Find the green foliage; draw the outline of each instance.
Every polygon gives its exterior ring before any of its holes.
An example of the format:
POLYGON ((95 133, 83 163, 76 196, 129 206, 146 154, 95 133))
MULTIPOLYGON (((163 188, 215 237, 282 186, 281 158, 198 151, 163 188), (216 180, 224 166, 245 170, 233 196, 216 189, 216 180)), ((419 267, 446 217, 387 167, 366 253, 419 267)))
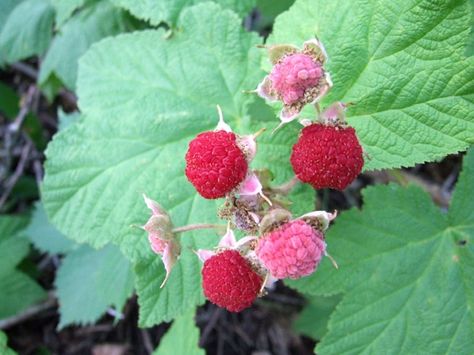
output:
POLYGON ((8 341, 6 334, 1 331, 0 332, 0 354, 5 355, 15 355, 18 354, 7 346, 7 339, 8 341))
POLYGON ((474 333, 474 207, 472 198, 474 173, 474 149, 465 157, 464 166, 448 215, 444 214, 434 205, 427 194, 415 186, 404 188, 394 185, 367 188, 364 193, 364 207, 362 211, 354 209, 342 214, 327 235, 328 248, 339 264, 339 270, 334 270, 326 259, 322 264, 319 271, 310 277, 288 283, 304 293, 323 295, 342 293, 346 294, 329 322, 329 331, 317 348, 318 354, 373 353, 413 353, 448 354, 473 353, 474 346, 469 337, 474 333))
POLYGON ((334 311, 341 299, 340 294, 336 296, 329 297, 317 296, 312 296, 308 299, 308 303, 299 315, 294 324, 294 329, 299 333, 317 340, 321 340, 323 336, 327 333, 327 326, 331 315, 334 311))
POLYGON ((292 8, 277 18, 269 43, 290 43, 301 46, 304 41, 316 35, 321 39, 329 54, 328 69, 335 85, 323 103, 328 104, 336 100, 355 103, 348 111, 349 123, 355 127, 365 149, 370 156, 365 168, 369 170, 407 166, 437 159, 451 153, 466 149, 474 140, 474 58, 465 58, 464 53, 471 20, 470 9, 466 0, 408 0, 401 3, 388 0, 355 1, 337 0, 298 0, 292 8))
POLYGON ((0 62, 3 61, 10 63, 36 55, 41 55, 45 52, 49 45, 52 35, 54 16, 54 9, 47 0, 27 0, 18 4, 9 15, 4 24, 0 34, 0 62))
POLYGON ((81 7, 85 4, 87 0, 50 0, 55 10, 56 14, 56 26, 59 27, 70 18, 74 11, 81 7))
MULTIPOLYGON (((173 25, 172 37, 162 29, 123 34, 97 42, 80 58, 77 85, 81 118, 57 134, 48 148, 43 194, 45 210, 56 227, 69 238, 99 249, 113 242, 133 262, 140 307, 140 326, 148 326, 172 319, 204 302, 200 281, 200 263, 192 250, 214 246, 219 237, 213 232, 193 232, 182 235, 183 252, 165 287, 159 289, 165 273, 160 258, 151 252, 143 230, 131 226, 144 224, 150 213, 143 202, 142 193, 160 202, 169 212, 175 225, 217 222, 215 211, 220 202, 203 200, 184 177, 184 155, 189 141, 199 132, 214 128, 217 122, 216 103, 222 107, 226 120, 239 133, 249 134, 264 126, 272 129, 278 123, 273 110, 261 100, 243 92, 255 88, 265 74, 259 69, 263 52, 254 47, 261 42, 256 34, 244 32, 238 15, 211 2, 191 6, 196 1, 164 2, 114 0, 113 2, 155 25, 164 21, 173 25)), ((278 18, 271 42, 290 42, 298 45, 317 34, 327 47, 331 59, 329 66, 335 85, 325 104, 332 100, 354 101, 356 105, 349 111, 350 121, 356 128, 371 159, 367 161, 367 169, 408 166, 467 148, 474 136, 473 62, 464 56, 469 18, 465 1, 455 0, 434 5, 429 0, 394 5, 387 0, 319 1, 298 0, 293 7, 278 18)), ((358 229, 342 217, 334 229, 342 236, 329 244, 329 251, 343 262, 339 274, 328 270, 327 260, 323 263, 320 274, 291 284, 305 292, 329 295, 348 292, 330 323, 330 330, 323 342, 322 349, 330 349, 335 334, 341 339, 340 327, 351 327, 336 317, 350 306, 350 292, 383 292, 397 287, 409 277, 406 270, 424 262, 432 248, 418 256, 420 246, 429 245, 446 225, 445 218, 429 204, 426 197, 415 188, 405 190, 391 186, 366 190, 367 209, 377 215, 358 230, 364 248, 347 247, 347 241, 357 237, 336 227, 358 229), (401 277, 385 288, 365 276, 377 268, 382 257, 389 258, 390 269, 382 269, 386 276, 395 267, 405 267, 401 277), (404 232, 396 239, 389 237, 385 245, 375 238, 387 228, 377 221, 392 221, 394 214, 401 217, 390 230, 406 224, 411 233, 404 232), (412 213, 420 222, 433 217, 430 227, 415 225, 412 213), (366 260, 348 269, 344 269, 344 260, 366 260), (400 263, 401 251, 410 257, 407 264, 400 263), (375 204, 378 199, 391 202, 390 206, 375 204), (359 253, 360 259, 349 258, 348 253, 359 253), (357 290, 356 285, 364 282, 370 286, 357 290), (412 241, 402 239, 408 235, 418 236, 412 241), (363 259, 368 251, 376 256, 363 259)), ((60 325, 93 322, 110 303, 120 308, 127 296, 128 271, 123 270, 117 300, 111 301, 109 292, 89 310, 80 314, 74 305, 78 297, 92 303, 93 289, 106 287, 114 290, 111 270, 124 262, 107 247, 96 252, 85 247, 68 254, 57 280, 63 314, 60 325), (72 282, 93 273, 76 268, 82 264, 92 265, 102 273, 87 280, 87 288, 72 282)), ((95 40, 127 30, 124 14, 106 3, 84 9, 65 22, 45 60, 40 79, 47 83, 60 79, 73 89, 77 59, 95 40), (71 57, 67 63, 54 59, 71 57)), ((293 172, 287 159, 301 127, 294 122, 273 135, 266 134, 258 138, 259 152, 251 167, 271 169, 278 184, 290 178, 293 172)), ((301 184, 290 196, 293 212, 298 215, 313 209, 315 191, 301 184)), ((407 310, 420 308, 421 293, 406 304, 407 310)), ((229 1, 224 6, 241 6, 247 10, 250 3, 229 1)), ((383 316, 395 307, 393 302, 376 315, 383 316)), ((415 279, 424 282, 429 275, 418 274, 415 279)), ((454 309, 452 319, 460 320, 454 309)), ((356 321, 366 322, 370 315, 356 321)), ((324 327, 320 326, 316 333, 320 335, 324 327)), ((396 324, 402 316, 394 316, 396 324)))
POLYGON ((29 238, 35 247, 42 252, 53 254, 62 254, 68 252, 73 249, 76 248, 77 244, 63 236, 55 227, 50 224, 47 217, 41 202, 37 202, 29 225, 24 232, 29 238))
POLYGON ((121 33, 132 27, 130 23, 128 15, 123 11, 113 6, 107 1, 98 3, 87 7, 71 18, 62 26, 60 31, 54 38, 41 66, 39 78, 39 82, 42 86, 50 79, 59 78, 68 89, 74 90, 76 83, 78 60, 94 42, 96 42, 103 38, 121 33))
POLYGON ((0 34, 4 25, 6 21, 10 14, 14 9, 22 0, 4 0, 0 2, 0 34))
POLYGON ((466 55, 469 56, 473 56, 474 54, 474 0, 470 0, 471 10, 471 29, 469 37, 468 44, 466 48, 466 55))
POLYGON ((20 233, 28 221, 25 217, 1 216, 0 219, 0 315, 0 319, 11 316, 22 310, 45 297, 45 293, 37 283, 28 276, 17 269, 17 266, 20 262, 29 252, 29 242, 20 233))
POLYGON ((19 99, 14 90, 13 90, 8 86, 0 82, 0 96, 3 100, 0 100, 0 112, 8 119, 13 119, 18 111, 18 103, 19 99))
POLYGON ((110 245, 100 250, 95 250, 87 246, 83 246, 67 254, 60 267, 55 282, 59 301, 60 321, 58 327, 60 329, 71 324, 87 324, 95 322, 105 313, 109 306, 113 306, 119 313, 133 290, 133 276, 129 262, 121 253, 117 247, 110 245))
POLYGON ((184 314, 176 318, 171 327, 162 339, 157 350, 152 354, 155 355, 181 354, 192 355, 205 355, 205 350, 198 348, 199 336, 199 330, 196 326, 194 321, 195 309, 191 309, 184 314))
POLYGON ((107 310, 112 305, 119 313, 133 290, 133 276, 130 263, 120 252, 117 247, 111 245, 99 250, 95 250, 87 246, 81 246, 65 237, 50 224, 44 211, 42 204, 38 202, 35 207, 30 224, 24 231, 33 243, 40 251, 52 254, 67 254, 58 270, 55 282, 60 306, 60 322, 57 328, 62 328, 71 324, 88 324, 97 321, 107 310))
POLYGON ((58 118, 59 122, 58 126, 58 130, 63 130, 68 127, 70 126, 79 120, 81 116, 79 112, 65 113, 63 110, 59 109, 58 112, 58 118))
MULTIPOLYGON (((171 26, 176 25, 182 11, 191 6, 209 0, 163 0, 159 1, 149 0, 141 0, 137 1, 133 0, 111 0, 113 3, 126 9, 137 17, 148 21, 153 25, 157 25, 163 22, 167 23, 171 26)), ((246 15, 255 5, 255 0, 214 0, 224 8, 229 8, 241 15, 246 15)), ((179 24, 175 27, 179 28, 179 24)))

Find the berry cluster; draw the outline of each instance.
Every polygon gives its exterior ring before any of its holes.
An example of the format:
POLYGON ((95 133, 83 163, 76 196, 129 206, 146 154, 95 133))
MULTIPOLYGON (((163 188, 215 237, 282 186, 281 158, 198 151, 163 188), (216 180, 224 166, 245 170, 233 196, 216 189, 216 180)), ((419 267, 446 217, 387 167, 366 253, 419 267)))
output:
MULTIPOLYGON (((250 306, 256 298, 265 294, 265 288, 270 288, 276 280, 288 278, 296 279, 310 275, 315 271, 323 257, 328 256, 337 268, 336 262, 326 253, 325 231, 337 214, 316 210, 295 219, 285 207, 284 197, 297 182, 309 183, 316 189, 329 188, 343 190, 359 175, 364 163, 363 152, 354 129, 348 126, 345 120, 345 104, 337 102, 319 114, 316 121, 305 119, 301 121, 304 127, 291 153, 290 162, 296 177, 289 183, 279 187, 272 187, 266 171, 252 171, 250 165, 256 153, 256 139, 261 131, 251 135, 237 135, 225 122, 219 106, 219 122, 215 130, 200 133, 190 142, 185 158, 186 162, 185 175, 201 196, 207 199, 226 198, 218 216, 227 221, 227 231, 214 250, 197 250, 196 253, 203 263, 202 278, 204 295, 212 302, 233 312, 238 312, 250 306), (250 235, 237 240, 232 229, 239 229, 250 235)), ((284 105, 280 115, 280 126, 295 119, 306 104, 314 104, 319 112, 319 102, 332 86, 329 74, 324 67, 328 56, 319 40, 311 40, 304 43, 302 50, 289 45, 270 46, 268 50, 273 69, 259 85, 255 92, 269 101, 279 101, 284 105)), ((165 282, 179 256, 181 249, 177 233, 188 230, 211 227, 208 224, 174 228, 168 214, 155 202, 145 197, 146 204, 152 211, 152 215, 143 228, 147 231, 152 250, 162 257, 167 272, 165 282)))

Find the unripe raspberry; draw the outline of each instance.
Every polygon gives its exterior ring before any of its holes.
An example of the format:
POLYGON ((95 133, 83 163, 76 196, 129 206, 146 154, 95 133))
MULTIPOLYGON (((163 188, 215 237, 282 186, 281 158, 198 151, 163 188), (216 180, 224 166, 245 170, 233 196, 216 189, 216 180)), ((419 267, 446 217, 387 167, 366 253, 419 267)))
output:
POLYGON ((314 61, 312 57, 308 55, 299 53, 295 53, 284 57, 281 62, 275 65, 269 76, 275 91, 281 97, 284 104, 291 105, 303 99, 305 94, 306 90, 316 86, 323 75, 323 71, 320 63, 314 61))
POLYGON ((189 181, 193 184, 196 189, 204 198, 213 199, 223 197, 239 185, 245 179, 248 168, 248 164, 244 153, 237 143, 237 138, 234 133, 221 130, 204 132, 200 134, 190 142, 186 157, 186 166, 185 173, 189 181))
POLYGON ((359 142, 354 129, 350 127, 327 125, 317 123, 304 128, 297 142, 293 147, 290 160, 294 171, 300 181, 311 184, 315 189, 330 188, 340 190, 344 190, 360 173, 364 164, 363 153, 362 148, 359 142))
POLYGON ((257 297, 263 284, 263 280, 261 276, 255 272, 249 262, 236 250, 232 250, 228 249, 209 258, 204 263, 202 273, 204 294, 209 301, 232 312, 239 312, 250 306, 257 297))
POLYGON ((272 71, 264 78, 255 91, 259 95, 270 102, 279 101, 283 102, 283 108, 280 114, 280 127, 296 118, 305 105, 317 103, 328 91, 332 85, 329 73, 323 68, 327 60, 327 55, 323 46, 319 40, 315 39, 305 41, 301 50, 291 45, 272 45, 267 47, 270 61, 273 65, 272 71))
POLYGON ((324 255, 326 246, 322 232, 314 229, 308 224, 302 220, 296 220, 288 222, 268 233, 259 239, 256 249, 256 254, 273 276, 279 279, 288 278, 296 279, 305 276, 309 275, 314 272, 322 257, 324 255))

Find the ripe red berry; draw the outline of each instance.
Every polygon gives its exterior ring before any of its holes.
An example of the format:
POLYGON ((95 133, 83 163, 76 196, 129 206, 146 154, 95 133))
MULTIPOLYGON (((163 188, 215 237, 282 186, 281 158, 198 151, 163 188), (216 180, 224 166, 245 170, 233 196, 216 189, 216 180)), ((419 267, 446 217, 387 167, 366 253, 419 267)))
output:
POLYGON ((190 142, 186 157, 186 166, 185 173, 189 181, 193 184, 196 189, 204 198, 211 199, 221 198, 238 186, 245 178, 248 168, 248 164, 245 155, 238 145, 235 133, 220 130, 204 132, 200 134, 190 142))
POLYGON ((297 142, 293 147, 290 161, 297 177, 303 182, 311 184, 315 189, 330 188, 340 190, 344 190, 358 175, 361 171, 364 163, 362 147, 359 142, 354 129, 351 127, 345 127, 329 125, 325 125, 317 123, 304 128, 297 142))
POLYGON ((232 312, 239 312, 250 306, 257 297, 260 291, 263 281, 262 277, 254 271, 252 267, 246 259, 237 250, 226 250, 214 256, 205 261, 202 270, 203 286, 204 294, 211 302, 232 312))

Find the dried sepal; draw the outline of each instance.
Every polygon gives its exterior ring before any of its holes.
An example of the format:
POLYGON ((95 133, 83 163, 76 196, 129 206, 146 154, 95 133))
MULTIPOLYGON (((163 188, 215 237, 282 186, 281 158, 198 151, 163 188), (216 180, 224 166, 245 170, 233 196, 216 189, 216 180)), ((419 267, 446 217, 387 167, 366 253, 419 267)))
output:
POLYGON ((277 208, 269 211, 262 219, 260 223, 260 234, 264 234, 269 232, 272 230, 277 228, 283 224, 289 222, 292 216, 291 213, 287 210, 281 208, 277 208))
POLYGON ((283 45, 271 45, 266 47, 268 51, 268 55, 269 59, 273 65, 277 64, 284 56, 291 54, 293 54, 298 52, 298 48, 296 46, 285 44, 281 44, 283 45))
POLYGON ((148 234, 148 238, 150 245, 150 247, 154 253, 161 256, 166 272, 165 278, 160 287, 163 287, 168 279, 172 269, 179 257, 181 252, 181 247, 179 241, 173 231, 173 226, 170 218, 167 212, 155 201, 143 195, 144 200, 147 206, 152 212, 152 214, 146 224, 142 227, 148 234))
POLYGON ((337 217, 337 210, 332 213, 324 211, 312 211, 301 216, 297 218, 306 222, 314 228, 318 229, 322 232, 326 231, 331 221, 337 217))

